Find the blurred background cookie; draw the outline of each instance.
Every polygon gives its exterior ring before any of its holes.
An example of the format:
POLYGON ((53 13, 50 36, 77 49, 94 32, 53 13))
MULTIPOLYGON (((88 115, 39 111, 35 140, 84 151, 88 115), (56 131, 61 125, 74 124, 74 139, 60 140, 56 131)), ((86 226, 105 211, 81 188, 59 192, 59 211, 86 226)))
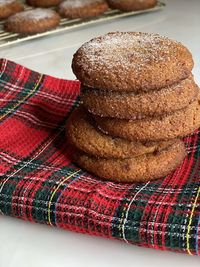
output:
POLYGON ((0 0, 0 19, 3 19, 8 17, 11 16, 11 15, 24 10, 24 7, 22 3, 18 1, 14 0, 0 0))
POLYGON ((59 25, 60 19, 60 17, 55 11, 48 9, 37 8, 37 9, 20 12, 20 13, 13 15, 7 19, 4 26, 5 30, 10 31, 8 32, 27 33, 31 33, 29 34, 43 32, 47 30, 51 29, 59 25))
POLYGON ((59 5, 59 12, 61 16, 73 19, 78 18, 86 18, 98 16, 105 12, 108 8, 108 7, 107 3, 103 0, 66 0, 59 5))
POLYGON ((26 3, 29 5, 36 7, 48 7, 55 6, 59 4, 60 4, 61 0, 26 0, 26 3))
POLYGON ((157 3, 157 0, 107 0, 108 3, 111 8, 118 9, 124 11, 131 11, 142 10, 154 7, 157 3))

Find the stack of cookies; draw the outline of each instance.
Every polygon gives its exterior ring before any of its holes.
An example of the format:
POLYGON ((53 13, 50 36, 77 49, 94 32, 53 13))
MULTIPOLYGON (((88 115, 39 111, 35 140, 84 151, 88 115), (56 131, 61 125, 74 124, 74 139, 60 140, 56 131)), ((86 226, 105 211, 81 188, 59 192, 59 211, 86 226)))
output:
POLYGON ((93 39, 81 47, 74 56, 72 66, 74 73, 81 82, 81 93, 82 105, 74 111, 67 123, 67 133, 69 141, 75 148, 73 155, 73 160, 84 169, 104 179, 122 182, 144 181, 159 178, 167 175, 178 167, 186 156, 184 144, 180 138, 192 133, 196 129, 200 127, 200 105, 199 88, 195 83, 192 75, 193 61, 191 53, 181 44, 164 37, 155 34, 128 32, 117 32, 93 39))

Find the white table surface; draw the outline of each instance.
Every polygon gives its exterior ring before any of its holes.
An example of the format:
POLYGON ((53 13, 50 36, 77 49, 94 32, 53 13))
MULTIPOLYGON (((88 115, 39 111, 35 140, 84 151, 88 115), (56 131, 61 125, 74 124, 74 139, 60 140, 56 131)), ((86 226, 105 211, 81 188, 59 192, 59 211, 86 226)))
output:
MULTIPOLYGON (((166 267, 172 266, 181 267, 185 267, 191 265, 194 267, 200 266, 200 258, 175 253, 155 251, 151 249, 147 249, 129 245, 118 241, 112 241, 101 238, 87 236, 44 226, 29 223, 19 220, 7 217, 0 216, 0 267, 75 267, 73 266, 82 267, 111 267, 128 266, 155 267, 159 266, 166 267)), ((114 21, 62 34, 56 36, 28 42, 15 46, 0 49, 0 57, 7 58, 24 65, 34 70, 55 76, 70 79, 74 79, 70 66, 73 54, 81 44, 95 36, 103 34, 111 31, 136 31, 155 32, 165 35, 182 42, 190 49, 193 54, 195 65, 193 73, 198 84, 200 84, 200 0, 165 0, 167 7, 162 11, 114 21)))

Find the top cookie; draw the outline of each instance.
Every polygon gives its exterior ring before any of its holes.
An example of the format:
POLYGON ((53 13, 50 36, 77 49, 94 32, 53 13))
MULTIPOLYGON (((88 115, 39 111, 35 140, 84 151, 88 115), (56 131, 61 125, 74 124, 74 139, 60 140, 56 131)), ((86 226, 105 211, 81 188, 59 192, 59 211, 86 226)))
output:
POLYGON ((84 86, 100 89, 118 91, 131 91, 136 92, 160 89, 161 88, 171 85, 189 76, 193 66, 193 61, 191 53, 182 44, 157 34, 153 34, 137 32, 113 32, 100 37, 95 38, 88 42, 78 49, 73 58, 72 67, 74 73, 84 86))

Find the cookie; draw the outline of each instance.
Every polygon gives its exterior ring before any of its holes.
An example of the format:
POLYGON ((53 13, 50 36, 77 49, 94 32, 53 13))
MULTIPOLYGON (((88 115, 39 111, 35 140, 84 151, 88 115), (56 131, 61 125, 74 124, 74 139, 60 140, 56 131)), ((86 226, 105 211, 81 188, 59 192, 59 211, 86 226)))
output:
POLYGON ((14 0, 0 0, 0 19, 4 19, 16 13, 24 10, 24 7, 22 3, 18 1, 14 0))
POLYGON ((143 119, 137 120, 126 120, 109 118, 105 118, 98 116, 93 116, 95 119, 101 130, 113 136, 118 137, 125 138, 129 140, 154 141, 171 139, 179 137, 183 137, 191 133, 196 129, 200 127, 200 96, 198 100, 194 101, 186 108, 167 115, 158 117, 148 117, 143 119))
POLYGON ((189 76, 193 67, 193 61, 191 53, 182 44, 156 34, 136 32, 113 32, 100 37, 95 38, 81 46, 75 54, 73 58, 72 67, 74 73, 84 86, 104 90, 119 91, 123 91, 139 93, 142 91, 147 92, 151 90, 155 90, 169 86, 186 78, 189 76))
POLYGON ((150 8, 152 8, 157 5, 157 0, 123 0, 107 0, 108 3, 111 8, 118 9, 124 11, 133 11, 142 10, 150 8))
POLYGON ((24 11, 17 14, 13 15, 7 19, 4 26, 5 30, 11 32, 23 33, 30 34, 43 32, 51 29, 59 25, 60 19, 60 17, 55 11, 48 9, 37 8, 33 10, 24 11))
POLYGON ((161 142, 151 142, 143 143, 136 141, 129 141, 124 139, 118 138, 112 138, 111 136, 104 134, 96 128, 94 122, 88 112, 84 108, 80 106, 72 114, 68 120, 66 127, 67 131, 67 135, 69 142, 79 149, 89 154, 97 157, 110 158, 127 158, 155 152, 160 151, 173 144, 176 140, 165 141, 161 142))
POLYGON ((159 152, 151 154, 146 154, 141 156, 124 159, 106 159, 93 157, 79 151, 75 151, 72 156, 74 162, 84 169, 98 176, 103 179, 110 180, 116 182, 143 182, 160 178, 165 176, 169 174, 177 168, 182 162, 186 155, 184 144, 182 141, 178 140, 174 144, 163 150, 159 152))
POLYGON ((59 5, 59 12, 61 16, 72 19, 81 18, 88 18, 98 16, 102 14, 106 11, 108 10, 108 6, 105 0, 66 0, 59 5))
POLYGON ((124 119, 135 119, 144 117, 149 116, 155 116, 162 115, 166 113, 170 113, 177 110, 185 108, 187 106, 196 99, 199 91, 198 87, 195 83, 192 76, 188 78, 181 81, 181 82, 158 91, 153 91, 146 93, 137 94, 130 92, 131 93, 121 92, 105 91, 82 87, 81 92, 81 98, 85 107, 92 113, 104 117, 110 117, 124 119))
POLYGON ((48 7, 55 6, 60 4, 61 0, 26 0, 26 3, 29 5, 36 7, 48 7))

